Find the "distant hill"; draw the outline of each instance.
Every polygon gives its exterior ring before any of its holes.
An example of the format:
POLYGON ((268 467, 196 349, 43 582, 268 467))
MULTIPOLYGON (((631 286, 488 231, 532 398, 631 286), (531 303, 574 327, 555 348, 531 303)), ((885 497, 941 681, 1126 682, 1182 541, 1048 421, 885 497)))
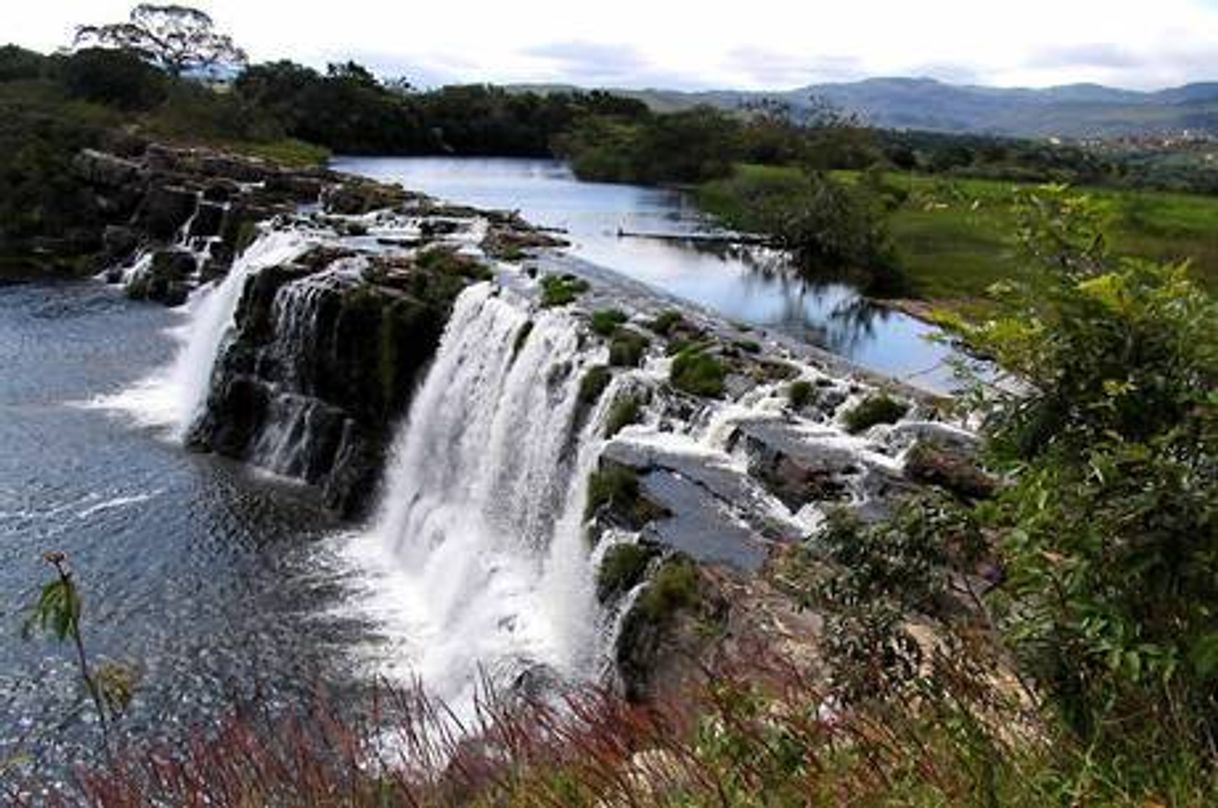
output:
MULTIPOLYGON (((658 110, 669 111, 706 103, 727 109, 766 98, 787 102, 796 110, 810 108, 812 98, 822 99, 877 126, 963 133, 984 133, 1018 136, 1105 137, 1154 134, 1180 134, 1186 130, 1218 135, 1218 82, 1197 83, 1153 93, 1110 88, 1094 84, 1076 84, 1040 89, 954 85, 927 78, 878 78, 849 83, 816 84, 790 91, 775 92, 636 90, 613 90, 621 95, 638 98, 658 110)), ((558 89, 549 84, 543 89, 558 89)))

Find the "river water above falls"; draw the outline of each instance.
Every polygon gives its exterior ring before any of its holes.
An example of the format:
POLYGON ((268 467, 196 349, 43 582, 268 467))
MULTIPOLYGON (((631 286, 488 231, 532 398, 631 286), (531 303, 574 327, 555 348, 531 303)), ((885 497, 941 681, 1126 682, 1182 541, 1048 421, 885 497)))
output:
POLYGON ((677 191, 629 185, 578 181, 563 163, 550 160, 503 158, 382 158, 344 157, 333 160, 334 169, 403 185, 448 201, 485 208, 516 210, 534 225, 565 230, 575 256, 625 275, 681 299, 702 305, 728 318, 759 327, 772 328, 797 336, 865 367, 938 392, 951 388, 952 374, 943 362, 952 352, 944 345, 926 339, 937 331, 916 318, 870 304, 845 284, 802 281, 775 255, 665 239, 622 237, 619 233, 685 235, 714 232, 714 228, 685 195, 677 191))

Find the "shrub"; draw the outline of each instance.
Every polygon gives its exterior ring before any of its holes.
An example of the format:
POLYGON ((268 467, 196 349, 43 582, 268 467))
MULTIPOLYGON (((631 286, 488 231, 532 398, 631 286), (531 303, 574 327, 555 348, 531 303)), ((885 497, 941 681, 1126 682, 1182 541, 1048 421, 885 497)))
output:
POLYGON ((657 315, 651 323, 650 328, 657 334, 661 336, 667 336, 675 327, 684 322, 682 314, 676 310, 666 310, 657 315))
POLYGON ((639 481, 637 473, 629 468, 615 464, 611 464, 593 472, 589 478, 586 511, 586 517, 590 518, 604 507, 621 511, 628 511, 633 509, 639 497, 639 481))
POLYGON ((79 51, 68 57, 63 63, 63 82, 70 96, 127 110, 145 110, 153 108, 165 100, 168 94, 168 80, 164 73, 148 64, 133 52, 117 49, 91 48, 79 51))
POLYGON ((976 388, 973 399, 985 414, 991 458, 1015 477, 990 515, 994 529, 1002 531, 1009 579, 1004 624, 1023 664, 1049 692, 1069 724, 1088 741, 1102 740, 1110 728, 1120 736, 1162 734, 1212 750, 1218 727, 1212 706, 1218 697, 1218 580, 1213 573, 1218 553, 1218 385, 1218 304, 1189 281, 1185 266, 1117 258, 1107 250, 1098 212, 1088 199, 1052 186, 1024 198, 1022 239, 1030 268, 1018 281, 995 287, 995 317, 979 326, 958 325, 967 343, 991 356, 1022 381, 1017 389, 976 388))
POLYGON ((610 344, 610 365, 621 367, 638 367, 649 345, 649 340, 641 334, 629 329, 618 329, 610 344))
POLYGON ((597 598, 604 602, 615 596, 626 593, 641 581, 651 560, 658 554, 657 548, 647 545, 635 543, 615 545, 607 550, 598 570, 597 585, 597 598))
POLYGON ((605 429, 605 438, 612 438, 625 427, 638 422, 641 414, 642 407, 639 398, 631 393, 620 397, 615 400, 608 414, 605 429))
POLYGON ((886 423, 895 423, 908 412, 909 406, 884 394, 869 395, 843 416, 843 424, 849 433, 856 434, 862 432, 877 424, 886 423))
POLYGON ((619 326, 627 321, 625 313, 618 309, 603 309, 592 313, 590 320, 591 327, 594 333, 604 337, 611 337, 619 326))
POLYGON ((662 624, 671 619, 679 610, 695 608, 700 601, 699 575, 695 562, 681 555, 667 560, 658 569, 639 598, 635 607, 643 618, 652 624, 662 624))
POLYGON ((601 365, 590 367, 581 380, 578 395, 578 403, 583 406, 592 406, 597 402, 612 378, 608 367, 601 365))
POLYGON ((723 394, 725 373, 722 363, 714 357, 696 348, 683 350, 673 360, 670 375, 670 383, 677 389, 690 394, 705 397, 719 397, 723 394))
POLYGON ((589 289, 589 284, 584 280, 568 274, 563 276, 549 275, 543 277, 540 282, 542 290, 541 305, 546 308, 566 305, 572 302, 581 294, 589 289))
POLYGON ((815 388, 811 382, 804 380, 799 380, 790 384, 787 389, 787 396, 789 404, 793 409, 798 410, 808 405, 812 400, 815 388))

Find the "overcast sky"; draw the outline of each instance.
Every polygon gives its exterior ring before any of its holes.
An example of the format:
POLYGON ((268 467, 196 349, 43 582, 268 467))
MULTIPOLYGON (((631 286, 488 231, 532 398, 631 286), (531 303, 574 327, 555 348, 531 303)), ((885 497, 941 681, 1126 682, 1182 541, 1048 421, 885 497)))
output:
MULTIPOLYGON (((196 5, 206 11, 259 61, 286 57, 320 67, 329 61, 354 58, 384 75, 403 76, 422 86, 454 81, 569 82, 588 86, 789 89, 810 83, 895 75, 928 76, 948 81, 1004 86, 1040 86, 1088 81, 1142 90, 1218 78, 1218 0, 1002 0, 929 0, 885 2, 874 0, 747 0, 730 3, 621 0, 591 3, 574 0, 423 0, 318 2, 314 0, 200 0, 196 5)), ((0 38, 45 51, 68 44, 75 24, 123 19, 133 3, 99 0, 0 0, 0 38)))

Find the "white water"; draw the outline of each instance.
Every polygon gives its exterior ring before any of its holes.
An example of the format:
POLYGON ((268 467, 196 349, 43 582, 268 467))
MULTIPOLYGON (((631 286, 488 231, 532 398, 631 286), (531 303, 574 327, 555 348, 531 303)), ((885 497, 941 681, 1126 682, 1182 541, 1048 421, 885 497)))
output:
POLYGON ((586 367, 604 359, 603 348, 583 352, 575 325, 561 312, 541 312, 524 347, 512 358, 514 338, 529 317, 524 307, 500 298, 490 286, 480 283, 460 295, 433 365, 398 436, 385 480, 383 503, 371 529, 350 543, 347 551, 372 578, 365 606, 382 623, 395 642, 383 661, 389 676, 417 676, 426 687, 459 711, 466 707, 480 675, 503 687, 536 665, 567 678, 589 673, 595 657, 597 618, 589 554, 582 528, 586 476, 598 456, 610 389, 577 434, 578 385, 586 367))
POLYGON ((207 398, 212 371, 227 333, 230 328, 247 279, 264 268, 291 261, 303 253, 310 243, 306 236, 295 230, 265 232, 240 255, 222 282, 197 289, 185 307, 185 322, 173 332, 181 344, 171 364, 118 394, 95 398, 88 406, 125 413, 141 424, 169 428, 174 439, 181 440, 202 410, 207 398))

